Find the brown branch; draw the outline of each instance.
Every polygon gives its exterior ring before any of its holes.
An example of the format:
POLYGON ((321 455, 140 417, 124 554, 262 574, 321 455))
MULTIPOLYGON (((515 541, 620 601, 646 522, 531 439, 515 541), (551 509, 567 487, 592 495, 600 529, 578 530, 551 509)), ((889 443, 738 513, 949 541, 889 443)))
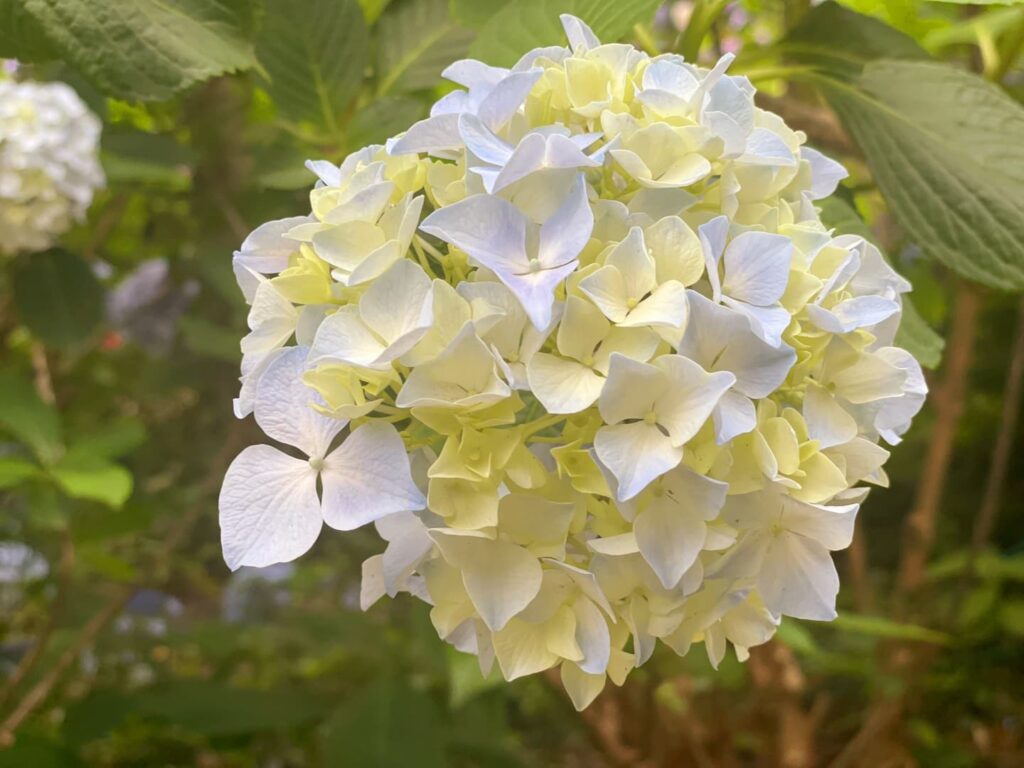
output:
POLYGON ((947 481, 958 427, 964 408, 970 370, 973 362, 977 321, 982 299, 976 288, 966 281, 958 280, 950 325, 952 329, 945 357, 943 377, 929 399, 936 416, 931 438, 918 482, 914 505, 905 521, 902 543, 902 550, 896 586, 897 601, 902 604, 922 583, 926 564, 935 540, 937 520, 947 481))
POLYGON ((972 573, 976 559, 991 537, 999 512, 1003 487, 1004 487, 1020 416, 1022 392, 1024 388, 1024 299, 1018 305, 1017 321, 1004 393, 1001 416, 982 502, 975 524, 972 537, 971 557, 967 573, 972 573))
POLYGON ((849 573, 853 594, 854 604, 858 612, 865 614, 873 614, 875 605, 874 592, 870 578, 870 571, 863 522, 858 518, 854 531, 854 535, 846 554, 849 573))
POLYGON ((867 764, 863 759, 876 745, 880 737, 886 733, 900 720, 903 710, 902 698, 885 699, 870 710, 858 733, 844 748, 836 758, 830 763, 829 768, 852 768, 867 764))

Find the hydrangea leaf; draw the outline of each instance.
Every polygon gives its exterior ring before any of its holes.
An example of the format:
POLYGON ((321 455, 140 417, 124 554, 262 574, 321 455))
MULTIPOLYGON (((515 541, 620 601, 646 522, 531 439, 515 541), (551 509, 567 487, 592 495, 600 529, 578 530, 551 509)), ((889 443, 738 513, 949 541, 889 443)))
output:
POLYGON ((165 99, 187 86, 219 74, 248 69, 254 62, 251 38, 254 26, 254 4, 249 0, 180 0, 172 5, 158 0, 26 0, 25 7, 36 19, 64 58, 81 70, 102 90, 113 97, 148 100, 165 99))

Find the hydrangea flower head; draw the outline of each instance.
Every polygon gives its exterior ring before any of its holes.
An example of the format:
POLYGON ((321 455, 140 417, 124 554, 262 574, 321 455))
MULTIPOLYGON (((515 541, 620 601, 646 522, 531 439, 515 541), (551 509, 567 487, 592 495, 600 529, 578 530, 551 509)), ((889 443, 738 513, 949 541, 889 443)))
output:
POLYGON ((62 83, 17 82, 0 79, 0 254, 45 250, 75 222, 83 218, 96 190, 105 183, 98 157, 101 123, 70 87, 62 83))
POLYGON ((731 643, 739 659, 772 636, 783 616, 831 620, 839 585, 830 552, 847 547, 866 484, 886 485, 883 464, 923 402, 926 389, 917 361, 892 343, 908 285, 869 242, 825 228, 814 205, 846 175, 841 166, 804 145, 805 137, 754 104, 750 82, 727 74, 729 55, 708 71, 669 54, 652 58, 627 45, 602 45, 579 19, 562 17, 570 46, 532 50, 509 70, 461 60, 444 73, 462 87, 437 101, 428 117, 381 146, 366 147, 337 166, 316 161, 310 214, 263 224, 235 254, 235 273, 251 307, 236 414, 254 414, 268 436, 302 455, 260 445, 244 450, 229 470, 219 502, 224 553, 231 568, 293 560, 312 546, 324 523, 341 531, 372 523, 387 546, 363 564, 362 605, 404 592, 425 601, 440 637, 511 679, 556 667, 578 709, 649 658, 659 641, 682 655, 699 642, 717 667, 731 643))

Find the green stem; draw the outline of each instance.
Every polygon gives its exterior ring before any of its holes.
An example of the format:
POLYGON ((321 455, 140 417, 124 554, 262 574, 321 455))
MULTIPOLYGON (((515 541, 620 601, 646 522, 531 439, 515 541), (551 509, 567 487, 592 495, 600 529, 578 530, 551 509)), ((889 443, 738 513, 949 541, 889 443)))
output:
POLYGON ((695 62, 699 53, 705 37, 727 4, 729 0, 696 0, 689 22, 680 37, 676 50, 688 61, 695 62))

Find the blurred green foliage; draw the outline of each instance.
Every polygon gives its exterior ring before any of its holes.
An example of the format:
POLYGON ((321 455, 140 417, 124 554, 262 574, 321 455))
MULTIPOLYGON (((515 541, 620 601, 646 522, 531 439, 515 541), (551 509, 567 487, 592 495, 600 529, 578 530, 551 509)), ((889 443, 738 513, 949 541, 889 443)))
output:
POLYGON ((246 311, 231 274, 230 253, 256 223, 300 212, 313 178, 301 165, 306 157, 333 159, 404 129, 449 88, 438 76, 444 66, 468 53, 507 66, 529 47, 560 42, 557 13, 577 12, 605 38, 627 38, 651 51, 696 47, 703 61, 738 50, 735 72, 747 74, 819 148, 844 160, 852 174, 824 213, 832 226, 873 237, 916 286, 900 337, 929 368, 939 368, 963 277, 1009 292, 1024 287, 1024 75, 1017 63, 1024 36, 1024 5, 847 0, 815 7, 799 1, 697 2, 554 0, 223 0, 0 0, 0 56, 21 59, 20 77, 67 80, 105 121, 103 160, 109 185, 59 250, 11 259, 0 265, 0 667, 0 767, 242 766, 417 766, 790 765, 881 765, 875 757, 850 758, 849 746, 865 739, 893 766, 1024 765, 1024 460, 1011 451, 997 526, 978 553, 970 545, 1001 422, 1017 305, 1008 292, 984 292, 975 353, 929 566, 909 605, 895 598, 901 533, 940 414, 927 407, 888 466, 892 488, 872 494, 858 524, 869 567, 844 559, 840 619, 826 626, 791 621, 745 666, 730 659, 715 673, 699 652, 682 659, 658 654, 623 690, 606 693, 583 718, 542 676, 507 684, 480 676, 474 660, 439 643, 423 605, 403 600, 358 611, 359 562, 379 548, 371 532, 326 537, 297 565, 229 574, 219 555, 215 496, 227 463, 256 433, 230 413, 246 311), (680 34, 696 18, 703 34, 680 34))

